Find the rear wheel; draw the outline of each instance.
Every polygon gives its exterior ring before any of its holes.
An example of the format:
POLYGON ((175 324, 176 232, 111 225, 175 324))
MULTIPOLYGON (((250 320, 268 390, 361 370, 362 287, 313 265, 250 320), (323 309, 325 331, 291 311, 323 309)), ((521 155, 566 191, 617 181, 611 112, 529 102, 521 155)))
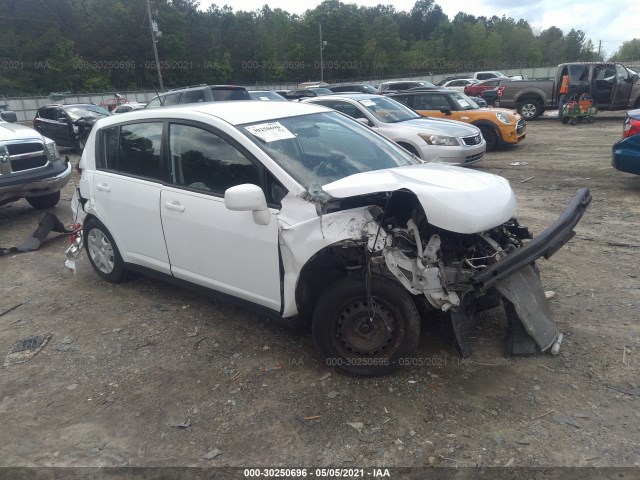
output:
POLYGON ((312 332, 317 348, 325 357, 328 366, 334 366, 342 372, 354 375, 369 376, 385 375, 396 370, 402 365, 405 358, 412 356, 417 346, 420 328, 420 317, 415 304, 404 288, 391 280, 378 276, 372 276, 370 284, 370 295, 368 295, 364 277, 359 275, 351 275, 337 280, 323 292, 316 303, 312 324, 312 332))
POLYGON ((95 271, 104 279, 112 283, 118 283, 125 280, 127 276, 127 272, 124 263, 117 247, 111 235, 105 226, 95 218, 91 218, 85 225, 84 232, 85 243, 89 259, 95 271))
POLYGON ((493 129, 485 125, 478 127, 480 130, 485 140, 486 144, 486 151, 492 151, 496 149, 497 145, 497 135, 493 129))
POLYGON ((522 101, 518 104, 517 110, 520 115, 526 120, 533 120, 540 116, 542 112, 542 108, 540 102, 537 100, 531 99, 527 99, 522 101))
POLYGON ((34 208, 39 210, 51 208, 55 206, 59 202, 60 198, 60 191, 46 195, 30 197, 26 197, 27 202, 34 208))

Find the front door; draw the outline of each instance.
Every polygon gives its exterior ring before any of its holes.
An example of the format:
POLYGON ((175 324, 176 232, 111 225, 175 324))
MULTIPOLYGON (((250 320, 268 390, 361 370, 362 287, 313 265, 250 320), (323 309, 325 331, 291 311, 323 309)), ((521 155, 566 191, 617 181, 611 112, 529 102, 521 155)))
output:
POLYGON ((616 63, 615 68, 616 74, 612 98, 611 109, 625 109, 627 108, 633 85, 633 80, 628 70, 622 65, 616 63))
POLYGON ((278 221, 275 208, 271 210, 271 219, 268 225, 258 225, 253 220, 252 213, 227 210, 223 196, 227 188, 243 184, 256 184, 264 188, 262 168, 238 149, 222 134, 194 125, 171 123, 169 129, 170 183, 162 188, 160 202, 161 217, 172 273, 176 277, 279 311, 281 306, 281 284, 278 245, 278 221))

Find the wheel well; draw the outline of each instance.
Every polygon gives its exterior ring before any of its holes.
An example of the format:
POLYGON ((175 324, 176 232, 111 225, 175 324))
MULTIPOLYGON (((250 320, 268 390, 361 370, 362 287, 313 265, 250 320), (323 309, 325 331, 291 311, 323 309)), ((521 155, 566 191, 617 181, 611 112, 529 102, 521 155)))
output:
POLYGON ((416 148, 412 146, 412 145, 405 142, 397 142, 398 145, 404 148, 418 157, 421 158, 419 153, 416 148))
POLYGON ((477 127, 479 128, 484 127, 490 128, 495 134, 499 133, 499 131, 498 127, 494 124, 488 121, 478 120, 480 121, 473 122, 472 124, 477 127))
POLYGON ((310 325, 315 305, 319 297, 326 288, 340 278, 350 274, 360 274, 366 262, 365 244, 360 242, 348 241, 326 247, 318 252, 305 264, 300 273, 296 287, 295 295, 300 319, 305 323, 310 325))
POLYGON ((534 102, 538 104, 538 105, 542 105, 542 98, 538 96, 527 96, 522 98, 518 99, 517 104, 521 104, 529 102, 534 102))

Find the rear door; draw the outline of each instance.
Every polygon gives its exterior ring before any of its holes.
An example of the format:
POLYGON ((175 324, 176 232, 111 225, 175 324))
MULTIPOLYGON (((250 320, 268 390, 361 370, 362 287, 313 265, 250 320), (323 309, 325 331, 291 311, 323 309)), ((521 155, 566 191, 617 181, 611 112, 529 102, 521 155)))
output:
POLYGON ((97 215, 111 233, 125 262, 132 263, 170 274, 169 262, 162 229, 159 207, 162 184, 168 177, 162 158, 162 143, 163 121, 150 121, 122 125, 101 129, 98 134, 99 153, 93 180, 93 195, 97 215))
MULTIPOLYGON (((172 274, 176 277, 279 311, 281 306, 281 286, 277 207, 269 208, 272 216, 268 225, 258 225, 253 221, 252 212, 227 210, 223 195, 229 187, 244 184, 257 184, 265 190, 265 172, 263 167, 236 143, 223 133, 209 127, 185 122, 174 122, 169 125, 168 142, 170 165, 170 181, 162 189, 160 204, 161 217, 172 274)), ((266 194, 268 204, 270 195, 266 194)))

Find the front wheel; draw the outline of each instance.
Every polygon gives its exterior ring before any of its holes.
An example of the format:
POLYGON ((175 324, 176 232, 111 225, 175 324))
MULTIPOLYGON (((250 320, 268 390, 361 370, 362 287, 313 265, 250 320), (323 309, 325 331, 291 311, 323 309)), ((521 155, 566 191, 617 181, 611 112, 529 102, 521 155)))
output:
POLYGON ((420 329, 420 317, 414 301, 404 288, 391 280, 378 276, 371 277, 369 295, 363 275, 351 275, 340 279, 328 287, 321 295, 316 304, 312 322, 312 333, 317 348, 324 356, 328 366, 334 366, 344 373, 363 376, 375 376, 389 374, 403 365, 403 361, 412 356, 417 346, 420 329))
POLYGON ((26 197, 27 202, 34 208, 40 210, 51 208, 57 205, 60 199, 60 191, 58 191, 47 195, 28 197, 26 197))
POLYGON ((537 100, 525 100, 518 104, 517 110, 520 115, 526 120, 533 120, 540 116, 542 112, 542 108, 540 104, 537 100))
POLYGON ((112 236, 105 226, 95 218, 91 218, 85 223, 84 232, 85 243, 90 263, 96 272, 104 279, 112 283, 118 283, 124 281, 128 275, 123 260, 112 236))
POLYGON ((483 125, 477 128, 479 128, 486 143, 486 151, 492 151, 496 149, 497 145, 497 137, 495 133, 492 128, 483 125))

